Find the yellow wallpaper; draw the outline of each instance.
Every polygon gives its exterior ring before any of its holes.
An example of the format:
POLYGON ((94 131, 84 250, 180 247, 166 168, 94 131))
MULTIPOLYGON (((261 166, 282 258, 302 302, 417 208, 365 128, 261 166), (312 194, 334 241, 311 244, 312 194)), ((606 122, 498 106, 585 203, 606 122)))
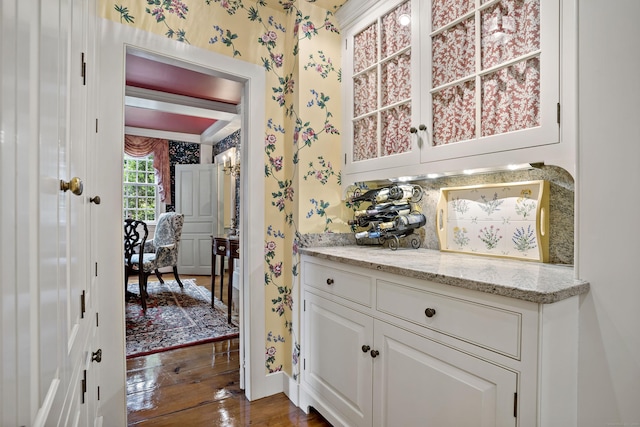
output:
POLYGON ((292 290, 298 279, 297 233, 349 232, 342 219, 344 206, 340 199, 340 128, 341 112, 340 89, 340 38, 332 12, 344 0, 319 0, 326 10, 306 1, 277 2, 230 0, 122 0, 118 1, 100 0, 100 14, 105 18, 215 52, 264 66, 266 75, 265 172, 265 327, 265 369, 269 372, 283 371, 297 377, 298 337, 293 333, 298 319, 292 318, 292 290))

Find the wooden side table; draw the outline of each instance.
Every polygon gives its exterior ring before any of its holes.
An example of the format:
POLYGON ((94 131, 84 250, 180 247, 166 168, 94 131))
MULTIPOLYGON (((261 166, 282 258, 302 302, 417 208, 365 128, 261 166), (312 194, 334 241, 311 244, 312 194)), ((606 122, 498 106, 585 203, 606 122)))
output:
POLYGON ((214 237, 212 243, 212 308, 214 304, 214 298, 215 290, 214 286, 215 282, 215 266, 218 256, 220 256, 220 295, 219 299, 223 301, 224 278, 225 266, 224 261, 225 261, 224 257, 229 257, 229 239, 222 237, 214 237))
POLYGON ((231 323, 232 315, 232 306, 233 284, 234 259, 239 259, 240 255, 240 248, 238 239, 229 239, 229 267, 228 267, 230 275, 229 277, 228 292, 228 323, 231 323))
POLYGON ((232 313, 232 307, 234 259, 238 259, 240 255, 239 248, 239 240, 222 237, 213 237, 212 242, 212 270, 211 274, 212 302, 212 307, 214 307, 215 301, 214 293, 215 277, 215 266, 217 261, 217 257, 220 256, 220 301, 223 301, 223 296, 225 268, 225 257, 228 257, 228 269, 229 273, 228 290, 228 299, 227 303, 228 309, 228 322, 231 323, 232 313))

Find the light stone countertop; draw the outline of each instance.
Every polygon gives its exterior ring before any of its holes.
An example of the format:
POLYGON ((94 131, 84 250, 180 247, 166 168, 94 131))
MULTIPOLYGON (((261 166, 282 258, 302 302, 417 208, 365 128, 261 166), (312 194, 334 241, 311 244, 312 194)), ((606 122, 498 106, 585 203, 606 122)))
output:
POLYGON ((484 256, 442 252, 436 250, 399 248, 395 251, 379 246, 331 246, 333 247, 300 248, 299 253, 342 263, 444 284, 539 303, 553 303, 570 297, 588 292, 589 288, 588 282, 574 278, 574 270, 572 266, 558 265, 498 258, 484 256))

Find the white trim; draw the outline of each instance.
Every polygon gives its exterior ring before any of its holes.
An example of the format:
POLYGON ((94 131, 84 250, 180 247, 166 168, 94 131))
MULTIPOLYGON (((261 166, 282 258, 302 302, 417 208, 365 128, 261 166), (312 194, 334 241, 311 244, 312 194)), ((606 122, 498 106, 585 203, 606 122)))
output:
POLYGON ((125 105, 129 106, 197 117, 214 119, 219 120, 230 120, 236 116, 240 108, 237 106, 215 101, 196 99, 191 97, 135 87, 131 86, 126 86, 125 95, 125 105))
POLYGON ((45 426, 51 409, 53 404, 60 384, 59 375, 56 375, 54 380, 51 383, 46 394, 33 422, 33 427, 38 427, 45 426))
POLYGON ((284 390, 283 391, 285 394, 293 404, 299 407, 300 405, 300 387, 297 381, 291 377, 286 374, 283 378, 283 386, 284 390))
POLYGON ((124 129, 124 133, 130 135, 137 136, 141 136, 153 138, 158 138, 171 140, 184 142, 197 143, 201 143, 201 136, 197 134, 192 134, 175 132, 156 130, 135 127, 125 126, 124 129))
MULTIPOLYGON (((101 49, 103 59, 101 73, 101 104, 99 145, 113 158, 122 157, 122 146, 116 142, 123 140, 124 127, 125 56, 128 49, 160 57, 165 61, 190 69, 227 78, 244 83, 242 140, 243 146, 248 148, 242 150, 243 159, 242 178, 241 244, 243 249, 241 279, 244 294, 241 324, 241 349, 246 359, 246 395, 249 401, 282 391, 282 380, 276 388, 266 378, 264 365, 265 309, 263 243, 264 239, 264 208, 263 146, 265 121, 265 71, 260 66, 214 53, 108 20, 102 18, 100 22, 101 32, 101 49), (248 212, 255 213, 249 221, 248 212)), ((106 335, 115 338, 107 343, 124 342, 123 318, 117 318, 123 310, 123 286, 115 286, 119 291, 106 294, 103 303, 118 306, 118 316, 109 316, 110 321, 101 322, 109 331, 106 335)), ((119 195, 122 178, 116 174, 121 165, 106 166, 102 175, 98 177, 112 197, 119 195)), ((121 230, 120 215, 111 215, 102 229, 111 231, 109 246, 120 246, 113 251, 117 254, 122 245, 121 230)), ((123 263, 121 260, 104 274, 112 276, 103 283, 123 283, 118 267, 123 263)), ((103 208, 113 212, 121 211, 122 200, 105 201, 103 208)), ((112 393, 117 393, 116 403, 124 401, 124 380, 119 391, 112 390, 105 400, 109 401, 112 393)), ((125 411, 126 407, 104 404, 105 414, 108 410, 125 411)), ((120 363, 125 362, 123 353, 120 363)))

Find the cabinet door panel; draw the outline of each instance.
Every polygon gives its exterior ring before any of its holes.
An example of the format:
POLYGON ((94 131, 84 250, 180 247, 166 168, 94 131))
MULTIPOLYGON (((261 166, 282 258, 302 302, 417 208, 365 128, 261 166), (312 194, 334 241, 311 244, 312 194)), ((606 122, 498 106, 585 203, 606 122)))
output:
POLYGON ((414 426, 463 427, 516 426, 516 419, 513 413, 517 374, 482 360, 382 322, 375 321, 375 349, 381 353, 374 361, 374 418, 376 426, 414 426))
POLYGON ((309 293, 305 293, 304 352, 305 356, 303 380, 308 384, 329 403, 356 426, 370 426, 372 413, 372 391, 371 358, 370 354, 362 351, 362 345, 373 346, 373 319, 370 317, 309 293))

